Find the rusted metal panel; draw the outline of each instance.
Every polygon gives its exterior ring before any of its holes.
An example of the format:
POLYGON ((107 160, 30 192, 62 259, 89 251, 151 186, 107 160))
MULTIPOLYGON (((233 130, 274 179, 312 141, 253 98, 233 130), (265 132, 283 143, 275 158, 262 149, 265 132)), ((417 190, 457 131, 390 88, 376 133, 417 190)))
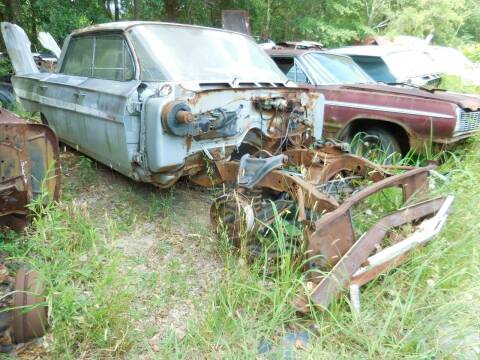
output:
MULTIPOLYGON (((336 264, 328 274, 322 277, 318 284, 310 293, 310 298, 314 304, 326 309, 331 301, 335 299, 340 290, 346 288, 355 272, 366 262, 369 257, 391 229, 435 214, 445 202, 446 198, 439 198, 408 207, 385 217, 378 222, 365 234, 358 240, 350 234, 350 245, 345 253, 343 253, 336 264)), ((325 229, 326 232, 333 233, 339 230, 341 231, 341 227, 332 231, 329 224, 317 224, 317 232, 320 227, 325 229)), ((297 307, 305 312, 308 302, 297 302, 297 307)), ((335 234, 336 238, 340 239, 346 234, 343 232, 335 234)), ((335 218, 346 214, 334 215, 335 218)), ((369 276, 379 275, 374 273, 369 276)), ((357 277, 357 282, 362 280, 357 277)))
POLYGON ((0 224, 7 225, 19 230, 26 225, 25 219, 29 211, 26 207, 30 201, 45 192, 47 196, 46 201, 58 200, 60 190, 60 167, 58 141, 53 131, 44 125, 29 123, 4 109, 0 109, 0 224))

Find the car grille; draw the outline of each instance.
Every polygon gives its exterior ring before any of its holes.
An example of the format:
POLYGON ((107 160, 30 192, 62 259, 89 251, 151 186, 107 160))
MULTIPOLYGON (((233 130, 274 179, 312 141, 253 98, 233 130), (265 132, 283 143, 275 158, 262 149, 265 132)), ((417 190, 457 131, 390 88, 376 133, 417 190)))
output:
POLYGON ((460 114, 460 118, 456 126, 455 130, 455 134, 460 134, 470 132, 476 130, 480 128, 480 111, 475 111, 467 112, 462 110, 460 114))

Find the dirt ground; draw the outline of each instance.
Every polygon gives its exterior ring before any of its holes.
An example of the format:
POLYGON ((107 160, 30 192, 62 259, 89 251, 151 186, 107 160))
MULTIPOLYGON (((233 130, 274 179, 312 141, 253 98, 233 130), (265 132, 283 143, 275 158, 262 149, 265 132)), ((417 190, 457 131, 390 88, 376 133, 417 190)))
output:
MULTIPOLYGON (((210 226, 209 219, 210 203, 214 196, 215 190, 194 186, 187 181, 181 181, 173 189, 165 190, 158 189, 148 184, 138 183, 69 149, 63 149, 62 155, 63 191, 63 198, 86 208, 90 216, 96 216, 100 219, 106 215, 117 224, 118 237, 114 240, 116 245, 125 255, 125 270, 135 272, 144 284, 139 286, 138 301, 135 305, 137 312, 135 328, 143 339, 140 340, 141 345, 136 351, 139 356, 149 358, 147 354, 158 350, 158 343, 172 331, 180 338, 185 334, 188 322, 195 317, 210 292, 215 289, 221 276, 223 264, 218 252, 217 239, 210 226)), ((107 221, 99 221, 100 230, 107 225, 107 221)))

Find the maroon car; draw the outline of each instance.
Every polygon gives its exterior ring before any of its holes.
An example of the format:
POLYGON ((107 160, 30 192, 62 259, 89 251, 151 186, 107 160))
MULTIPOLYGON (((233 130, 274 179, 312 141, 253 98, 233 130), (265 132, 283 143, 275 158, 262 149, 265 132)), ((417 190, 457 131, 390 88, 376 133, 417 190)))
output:
POLYGON ((357 142, 357 146, 368 147, 379 147, 388 155, 396 152, 405 154, 411 149, 421 152, 432 144, 444 145, 453 143, 473 135, 480 129, 480 97, 437 90, 430 90, 408 86, 392 86, 375 82, 357 65, 348 57, 310 48, 275 48, 266 51, 290 80, 309 87, 313 87, 323 93, 326 99, 324 136, 350 141, 357 135, 362 141, 357 142))

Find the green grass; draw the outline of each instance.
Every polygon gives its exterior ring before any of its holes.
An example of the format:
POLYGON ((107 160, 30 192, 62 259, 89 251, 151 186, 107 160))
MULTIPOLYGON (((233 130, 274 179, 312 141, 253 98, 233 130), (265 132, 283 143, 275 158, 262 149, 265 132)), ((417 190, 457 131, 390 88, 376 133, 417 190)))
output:
POLYGON ((459 76, 449 75, 444 74, 440 83, 439 88, 444 89, 450 91, 469 94, 473 94, 480 95, 480 86, 472 84, 467 84, 462 82, 461 78, 459 76))
MULTIPOLYGON (((415 251, 410 261, 384 275, 362 288, 362 310, 359 316, 352 315, 346 294, 331 306, 327 312, 316 311, 306 317, 298 317, 291 303, 302 286, 305 275, 287 247, 292 232, 279 218, 272 227, 272 235, 280 254, 279 260, 273 264, 262 257, 253 262, 244 254, 232 251, 225 237, 218 240, 218 253, 223 262, 222 277, 210 290, 206 300, 189 316, 188 331, 180 335, 173 330, 159 340, 158 351, 153 351, 148 341, 156 332, 155 326, 137 329, 138 323, 152 309, 170 309, 166 304, 191 298, 189 278, 194 277, 199 269, 168 255, 174 244, 160 241, 144 255, 129 259, 116 246, 115 238, 132 232, 140 221, 152 222, 161 229, 165 237, 172 236, 178 221, 197 221, 182 217, 175 190, 158 193, 125 180, 125 185, 105 189, 98 186, 107 171, 100 171, 91 159, 81 156, 64 163, 63 194, 59 204, 42 207, 39 201, 32 205, 37 214, 28 233, 21 236, 11 233, 0 235, 0 252, 8 252, 11 263, 27 263, 39 273, 45 284, 51 330, 47 339, 49 356, 53 358, 135 358, 146 351, 150 358, 169 359, 256 359, 260 341, 271 341, 275 347, 287 331, 307 330, 311 336, 309 346, 298 351, 298 357, 308 359, 435 359, 478 358, 473 349, 480 346, 479 327, 480 265, 478 236, 480 228, 478 219, 480 192, 480 139, 473 139, 450 153, 436 153, 429 149, 422 155, 409 153, 400 164, 424 165, 430 159, 441 160, 440 172, 448 173, 449 183, 436 182, 433 194, 455 194, 456 200, 445 230, 426 247, 415 251), (79 201, 75 195, 89 190, 103 191, 100 208, 92 208, 79 201), (164 262, 163 272, 136 273, 130 269, 154 259, 164 262), (154 296, 137 298, 149 289, 156 289, 154 296), (137 301, 145 305, 145 312, 138 312, 137 301)), ((354 213, 360 234, 376 219, 365 212, 387 212, 400 205, 398 193, 390 191, 371 199, 354 213)), ((200 227, 194 237, 185 236, 182 240, 208 244, 214 235, 200 227)))
POLYGON ((109 236, 110 228, 115 226, 106 218, 104 219, 106 226, 101 233, 94 225, 85 209, 72 203, 43 206, 39 197, 31 206, 34 216, 33 221, 29 231, 23 235, 9 234, 9 239, 4 239, 0 244, 0 253, 5 251, 11 255, 9 262, 26 264, 38 273, 45 286, 47 302, 49 306, 49 319, 51 335, 48 340, 52 357, 77 358, 82 354, 94 353, 98 356, 108 357, 123 353, 131 347, 132 330, 130 306, 135 297, 131 287, 131 276, 122 267, 122 255, 115 247, 109 236))
MULTIPOLYGON (((380 277, 362 289, 362 311, 358 317, 351 313, 346 295, 324 312, 317 311, 305 318, 298 318, 290 304, 300 286, 303 274, 293 266, 291 259, 282 264, 274 277, 266 275, 264 263, 260 260, 251 265, 227 252, 225 275, 219 288, 212 297, 211 305, 202 319, 193 321, 186 336, 180 340, 173 333, 164 340, 162 349, 164 358, 216 358, 221 359, 256 358, 259 341, 270 338, 275 345, 286 331, 307 329, 314 338, 307 348, 298 352, 299 358, 314 359, 391 359, 478 358, 480 319, 478 315, 480 305, 476 300, 480 294, 480 271, 478 234, 480 229, 478 218, 480 191, 478 184, 480 177, 480 141, 476 139, 447 157, 439 171, 451 171, 447 184, 436 184, 435 194, 455 194, 456 200, 446 227, 442 234, 426 247, 415 251, 410 261, 380 277)), ((393 201, 398 207, 396 195, 392 199, 374 201, 373 206, 386 206, 393 201)), ((422 162, 426 159, 417 158, 414 162, 422 162)))

